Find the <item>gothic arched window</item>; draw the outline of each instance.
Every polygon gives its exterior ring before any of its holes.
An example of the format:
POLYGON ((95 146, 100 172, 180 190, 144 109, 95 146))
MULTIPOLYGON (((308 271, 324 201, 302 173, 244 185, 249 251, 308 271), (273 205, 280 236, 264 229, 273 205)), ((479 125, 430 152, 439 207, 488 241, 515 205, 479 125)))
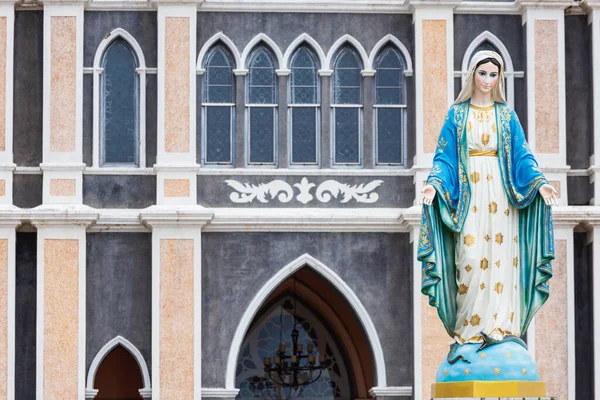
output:
POLYGON ((275 155, 277 126, 278 94, 277 76, 275 71, 277 67, 272 52, 264 46, 257 46, 250 55, 248 63, 248 75, 246 79, 246 122, 247 158, 248 164, 275 165, 276 161, 275 155))
POLYGON ((361 71, 363 67, 358 54, 351 46, 345 46, 338 53, 334 62, 332 84, 333 88, 332 99, 333 155, 333 165, 360 165, 362 160, 362 82, 361 71))
POLYGON ((230 53, 222 44, 217 44, 207 54, 204 67, 206 71, 204 75, 204 92, 202 108, 203 122, 202 128, 203 132, 203 153, 202 158, 204 164, 233 164, 233 156, 234 142, 233 138, 235 115, 235 78, 233 74, 233 61, 230 53))
POLYGON ((319 165, 320 103, 320 80, 317 72, 319 68, 317 57, 307 46, 300 46, 293 55, 291 61, 291 75, 289 81, 289 119, 290 165, 319 165))
POLYGON ((376 165, 402 165, 404 161, 404 135, 406 123, 406 82, 404 77, 405 63, 399 51, 394 46, 388 46, 381 51, 376 59, 375 68, 376 72, 375 81, 374 120, 376 146, 375 147, 375 159, 376 165))
POLYGON ((103 55, 101 63, 102 72, 100 79, 100 166, 140 166, 140 118, 139 114, 140 88, 140 78, 136 70, 139 66, 138 58, 129 43, 121 37, 117 37, 108 46, 103 55))

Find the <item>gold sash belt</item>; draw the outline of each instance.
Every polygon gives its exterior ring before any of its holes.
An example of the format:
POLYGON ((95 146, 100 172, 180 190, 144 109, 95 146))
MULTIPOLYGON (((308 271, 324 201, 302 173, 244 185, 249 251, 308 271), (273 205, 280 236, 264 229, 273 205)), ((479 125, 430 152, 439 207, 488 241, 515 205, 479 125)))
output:
POLYGON ((492 156, 497 157, 498 154, 497 151, 493 150, 483 150, 485 151, 477 150, 470 150, 469 152, 469 156, 473 157, 474 156, 492 156))

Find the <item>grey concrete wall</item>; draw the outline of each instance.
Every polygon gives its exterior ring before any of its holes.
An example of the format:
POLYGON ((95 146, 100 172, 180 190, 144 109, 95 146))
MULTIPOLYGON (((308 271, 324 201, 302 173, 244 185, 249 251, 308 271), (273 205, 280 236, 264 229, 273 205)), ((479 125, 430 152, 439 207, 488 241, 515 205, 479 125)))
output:
POLYGON ((37 233, 17 233, 16 238, 16 294, 15 327, 15 399, 24 400, 34 400, 36 396, 36 300, 37 272, 36 265, 37 233))
POLYGON ((590 28, 587 23, 587 15, 565 16, 565 60, 566 82, 566 106, 567 164, 574 168, 589 168, 589 157, 593 152, 593 105, 591 61, 591 46, 589 36, 590 28))
POLYGON ((593 274, 592 244, 587 244, 587 232, 575 232, 574 237, 574 248, 575 300, 575 353, 576 399, 589 399, 594 398, 594 392, 593 349, 595 345, 593 339, 593 324, 594 312, 592 299, 594 295, 592 286, 593 274))
POLYGON ((152 175, 83 175, 83 204, 97 208, 146 208, 156 203, 156 176, 152 175))
POLYGON ((42 193, 43 179, 41 174, 13 174, 13 204, 22 208, 32 208, 42 204, 42 193))
POLYGON ((101 348, 109 341, 118 335, 124 337, 137 347, 144 357, 149 369, 151 369, 151 233, 88 233, 86 246, 87 274, 87 308, 86 375, 93 359, 101 348))
POLYGON ((576 176, 572 177, 567 177, 568 193, 568 205, 589 205, 590 200, 593 195, 593 183, 591 184, 588 176, 576 176))
POLYGON ((14 162, 20 166, 38 166, 42 161, 43 77, 43 11, 15 11, 14 69, 13 140, 14 162))
POLYGON ((317 185, 309 190, 314 199, 305 204, 297 200, 300 190, 293 185, 300 183, 305 176, 245 175, 241 176, 231 175, 199 175, 197 181, 198 203, 205 206, 236 207, 338 207, 349 208, 382 207, 410 207, 414 198, 413 176, 306 176, 308 182, 317 185), (240 204, 232 202, 229 196, 233 193, 239 193, 227 184, 225 180, 235 180, 242 184, 258 185, 268 183, 278 179, 290 184, 295 194, 291 201, 284 203, 280 202, 277 196, 273 199, 271 194, 266 194, 265 198, 269 202, 263 203, 256 199, 249 203, 240 204), (366 185, 376 180, 382 180, 382 184, 370 193, 379 195, 379 199, 374 203, 360 203, 352 198, 346 203, 340 202, 344 197, 344 193, 337 194, 337 199, 332 197, 330 201, 325 203, 318 200, 316 196, 316 191, 319 185, 328 180, 334 180, 340 183, 352 186, 366 185))
POLYGON ((320 260, 342 278, 356 294, 368 312, 378 333, 385 357, 388 386, 412 385, 413 375, 412 316, 412 246, 409 241, 409 235, 400 233, 278 233, 202 233, 202 387, 224 387, 225 371, 230 345, 237 326, 247 306, 266 281, 293 260, 306 253, 320 260))
MULTIPOLYGON (((407 14, 389 14, 283 13, 222 13, 198 12, 197 44, 198 52, 206 41, 216 33, 221 31, 232 40, 240 53, 251 39, 259 33, 264 33, 273 39, 283 53, 295 38, 304 33, 311 35, 320 45, 326 53, 336 40, 345 34, 350 34, 360 42, 368 53, 381 38, 390 33, 397 37, 407 48, 413 59, 413 34, 412 17, 407 14)), ((373 145, 373 110, 371 106, 374 93, 372 78, 363 78, 364 93, 363 138, 365 168, 371 168, 374 162, 373 145)), ((321 76, 322 93, 321 102, 321 167, 329 167, 331 163, 330 148, 330 78, 321 76)), ((239 168, 245 165, 244 143, 244 77, 237 77, 236 84, 235 166, 239 168)), ((288 167, 287 152, 287 77, 279 77, 279 121, 278 167, 283 168, 288 167)), ((407 136, 414 136, 414 113, 409 112, 407 136)), ((410 164, 414 155, 414 144, 408 141, 407 149, 410 164)), ((407 79, 408 93, 414 93, 414 79, 407 79)), ((414 109, 414 95, 408 98, 408 109, 414 109)), ((202 122, 199 114, 200 104, 198 102, 198 133, 202 122)))

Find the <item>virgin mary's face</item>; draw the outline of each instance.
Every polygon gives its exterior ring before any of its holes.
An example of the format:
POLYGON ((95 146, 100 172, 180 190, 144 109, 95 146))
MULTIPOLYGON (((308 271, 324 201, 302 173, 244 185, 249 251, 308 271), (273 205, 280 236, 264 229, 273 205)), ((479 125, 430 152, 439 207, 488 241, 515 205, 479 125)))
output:
POLYGON ((498 83, 499 75, 499 71, 498 67, 491 62, 489 62, 479 66, 475 72, 474 80, 476 90, 484 94, 490 93, 498 83))

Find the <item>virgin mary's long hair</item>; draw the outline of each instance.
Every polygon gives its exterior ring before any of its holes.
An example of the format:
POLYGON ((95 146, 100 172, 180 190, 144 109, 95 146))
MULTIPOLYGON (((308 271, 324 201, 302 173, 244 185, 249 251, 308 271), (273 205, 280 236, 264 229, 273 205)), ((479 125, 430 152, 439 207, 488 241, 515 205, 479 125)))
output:
POLYGON ((499 70, 498 78, 498 82, 492 91, 491 95, 494 102, 506 103, 504 95, 504 66, 501 56, 494 51, 478 51, 471 59, 469 71, 465 81, 465 84, 454 103, 455 105, 471 98, 475 88, 474 80, 476 71, 479 66, 488 62, 491 62, 498 66, 499 70))

